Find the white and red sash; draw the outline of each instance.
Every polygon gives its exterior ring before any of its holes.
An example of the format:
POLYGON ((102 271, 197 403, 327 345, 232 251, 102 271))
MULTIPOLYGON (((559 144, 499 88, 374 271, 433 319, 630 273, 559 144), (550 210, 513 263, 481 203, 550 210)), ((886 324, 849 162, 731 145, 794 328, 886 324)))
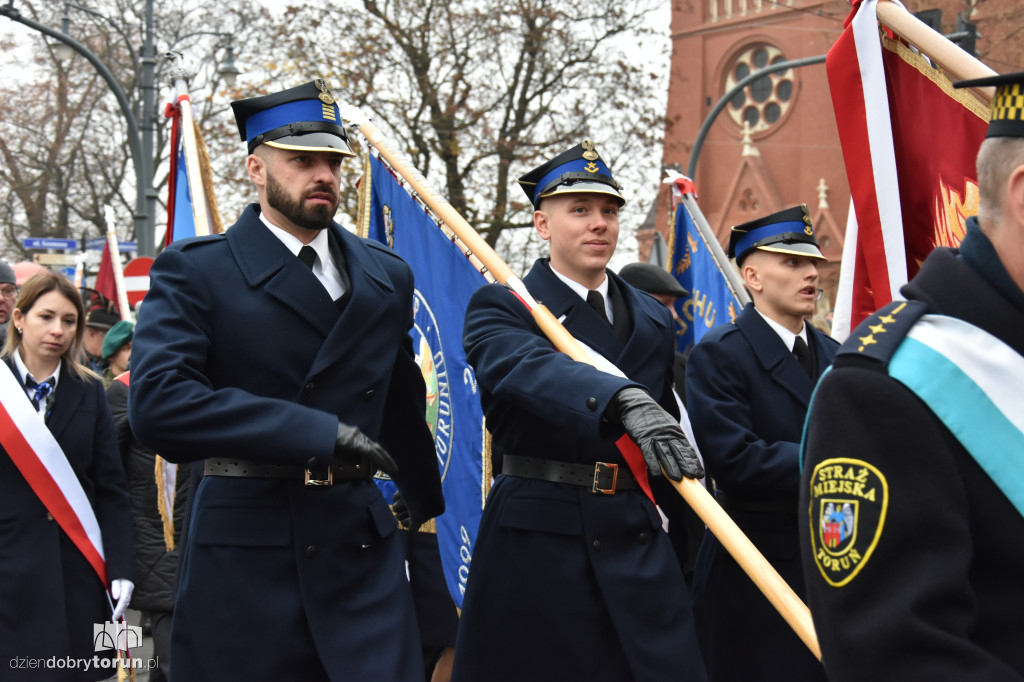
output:
POLYGON ((86 493, 61 448, 47 427, 42 416, 35 410, 14 373, 0 368, 0 444, 48 511, 96 571, 103 585, 107 585, 105 561, 101 533, 98 522, 86 493))

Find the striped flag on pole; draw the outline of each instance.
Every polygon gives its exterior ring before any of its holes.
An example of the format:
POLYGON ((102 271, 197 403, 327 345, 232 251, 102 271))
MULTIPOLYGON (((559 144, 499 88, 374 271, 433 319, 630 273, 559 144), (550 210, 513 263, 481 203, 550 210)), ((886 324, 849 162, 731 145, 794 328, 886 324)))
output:
MULTIPOLYGON (((171 151, 169 168, 168 187, 166 244, 185 238, 220 233, 224 230, 217 208, 216 198, 212 190, 212 176, 204 143, 192 115, 191 102, 188 94, 179 94, 174 103, 168 103, 165 109, 165 117, 172 119, 170 139, 171 151)), ((184 81, 178 81, 177 86, 184 92, 184 81)))
POLYGON ((945 74, 899 38, 879 35, 877 0, 858 0, 839 39, 828 53, 826 66, 851 194, 852 205, 848 221, 832 335, 841 341, 869 314, 899 296, 899 288, 915 275, 927 254, 937 246, 957 246, 964 233, 966 218, 976 213, 978 196, 974 159, 986 131, 987 111, 969 92, 954 90, 945 74))

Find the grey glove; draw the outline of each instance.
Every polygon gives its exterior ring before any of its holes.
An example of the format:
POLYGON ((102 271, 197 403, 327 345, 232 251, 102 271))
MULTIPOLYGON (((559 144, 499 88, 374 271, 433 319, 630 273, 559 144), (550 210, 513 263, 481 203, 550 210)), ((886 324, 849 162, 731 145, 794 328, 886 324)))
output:
POLYGON ((611 419, 621 422, 626 431, 639 447, 651 476, 660 476, 662 468, 670 479, 678 481, 684 476, 697 479, 705 475, 699 459, 676 420, 668 413, 642 389, 631 387, 617 392, 608 407, 607 416, 611 419))
POLYGON ((364 458, 368 459, 372 466, 393 478, 398 472, 398 466, 392 458, 383 447, 365 435, 356 427, 339 422, 334 452, 334 456, 350 462, 357 462, 364 458))

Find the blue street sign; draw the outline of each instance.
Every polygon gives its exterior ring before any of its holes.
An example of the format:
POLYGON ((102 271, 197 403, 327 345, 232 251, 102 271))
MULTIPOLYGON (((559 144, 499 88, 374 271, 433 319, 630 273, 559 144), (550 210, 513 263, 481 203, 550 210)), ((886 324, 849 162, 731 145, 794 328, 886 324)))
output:
POLYGON ((23 247, 30 250, 35 249, 74 250, 78 250, 78 241, 74 239, 52 238, 24 238, 22 242, 23 247))
MULTIPOLYGON (((85 245, 87 250, 93 250, 102 251, 107 243, 107 239, 104 237, 99 237, 86 240, 85 245)), ((118 241, 118 248, 119 252, 133 252, 137 251, 137 241, 118 241)))

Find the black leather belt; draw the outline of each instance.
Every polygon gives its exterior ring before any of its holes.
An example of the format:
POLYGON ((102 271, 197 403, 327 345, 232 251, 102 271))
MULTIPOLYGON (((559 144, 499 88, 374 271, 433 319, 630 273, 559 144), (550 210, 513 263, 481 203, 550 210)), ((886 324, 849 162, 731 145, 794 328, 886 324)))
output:
POLYGON ((638 483, 626 466, 613 463, 597 462, 593 464, 577 464, 553 460, 516 456, 506 454, 503 458, 502 474, 507 475, 586 487, 596 494, 615 494, 617 490, 638 489, 638 483))
POLYGON ((714 496, 716 500, 722 508, 728 512, 734 512, 791 514, 795 515, 798 511, 799 503, 797 498, 768 498, 764 499, 750 498, 738 498, 728 495, 719 489, 714 496))
POLYGON ((313 469, 290 465, 281 465, 240 459, 212 458, 205 460, 204 475, 212 476, 301 480, 308 486, 330 486, 337 480, 367 479, 373 476, 374 472, 366 462, 355 464, 333 460, 329 466, 323 465, 313 469))

